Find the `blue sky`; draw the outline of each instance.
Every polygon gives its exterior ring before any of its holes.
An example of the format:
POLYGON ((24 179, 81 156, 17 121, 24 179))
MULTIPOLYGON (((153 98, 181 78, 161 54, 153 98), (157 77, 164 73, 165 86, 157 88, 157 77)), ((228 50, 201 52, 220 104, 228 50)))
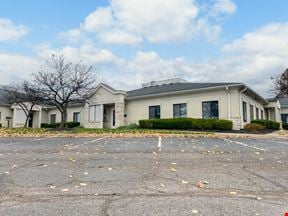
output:
POLYGON ((116 87, 127 89, 137 87, 140 83, 154 79, 169 78, 179 76, 195 82, 232 81, 239 81, 247 83, 262 94, 267 96, 267 91, 263 86, 264 82, 266 89, 270 84, 270 77, 279 73, 288 66, 285 60, 288 56, 287 49, 288 39, 288 17, 287 13, 288 1, 282 0, 271 1, 255 0, 139 0, 132 1, 126 0, 84 0, 51 0, 47 1, 31 0, 2 0, 0 10, 0 71, 4 83, 27 78, 30 72, 36 70, 51 53, 63 54, 74 60, 82 60, 87 64, 92 64, 99 75, 100 79, 116 87))

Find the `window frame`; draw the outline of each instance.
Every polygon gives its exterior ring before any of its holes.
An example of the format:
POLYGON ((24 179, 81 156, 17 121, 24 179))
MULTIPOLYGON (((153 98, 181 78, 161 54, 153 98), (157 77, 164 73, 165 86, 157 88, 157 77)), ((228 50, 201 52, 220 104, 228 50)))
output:
POLYGON ((80 112, 73 112, 73 122, 81 123, 80 122, 80 112), (77 119, 75 118, 77 115, 77 119))
POLYGON ((202 101, 202 118, 204 119, 219 119, 220 114, 219 111, 219 101, 217 100, 212 100, 210 101, 202 101), (210 104, 210 108, 209 108, 211 112, 211 107, 212 109, 211 105, 212 103, 216 103, 217 105, 217 116, 212 116, 211 113, 210 113, 208 118, 206 116, 204 108, 205 104, 211 103, 210 104))
POLYGON ((288 113, 285 113, 281 114, 281 122, 287 124, 288 122, 288 113), (285 117, 287 118, 285 119, 287 120, 283 121, 285 117))
POLYGON ((149 111, 148 116, 149 114, 149 119, 161 119, 161 106, 159 105, 152 105, 154 106, 149 106, 148 109, 148 113, 149 111), (152 116, 151 118, 151 109, 154 109, 154 116, 157 116, 153 118, 152 116), (158 117, 158 113, 156 109, 157 107, 159 110, 159 115, 158 117))
POLYGON ((242 108, 243 122, 247 122, 248 120, 247 104, 247 102, 243 101, 242 104, 242 108))
POLYGON ((254 106, 250 104, 249 110, 250 112, 250 122, 254 120, 254 106))
POLYGON ((187 103, 180 103, 176 104, 173 104, 173 118, 186 118, 187 116, 187 103), (181 109, 184 108, 185 106, 185 112, 186 113, 182 114, 181 109), (179 116, 176 116, 176 112, 175 114, 176 108, 179 114, 179 116))
POLYGON ((95 104, 97 105, 90 105, 89 108, 89 122, 96 123, 100 123, 101 121, 101 105, 99 104, 95 104), (91 112, 91 108, 92 109, 94 110, 92 114, 91 112), (99 113, 99 116, 97 116, 97 113, 99 113))
POLYGON ((257 108, 256 106, 256 119, 260 119, 259 110, 258 106, 257 108))
POLYGON ((50 118, 49 121, 50 119, 50 124, 55 124, 56 122, 57 114, 50 114, 50 118), (52 118, 52 117, 53 117, 54 118, 52 118), (52 120, 53 119, 53 122, 52 120))
POLYGON ((264 112, 261 108, 260 115, 260 116, 263 121, 264 117, 264 112))

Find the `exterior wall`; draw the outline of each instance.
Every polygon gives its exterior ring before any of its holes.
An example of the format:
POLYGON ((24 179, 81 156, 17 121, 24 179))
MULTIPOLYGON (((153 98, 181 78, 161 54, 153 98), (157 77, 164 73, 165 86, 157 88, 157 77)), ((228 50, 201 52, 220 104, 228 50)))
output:
POLYGON ((241 128, 244 128, 245 125, 251 122, 250 115, 250 105, 251 105, 255 108, 253 109, 254 113, 254 119, 256 119, 256 108, 260 109, 259 110, 259 117, 261 120, 261 109, 263 112, 263 118, 266 119, 265 106, 261 103, 250 97, 249 96, 242 93, 240 93, 241 95, 241 105, 240 109, 241 113, 241 128), (247 122, 244 122, 243 119, 243 107, 242 103, 245 102, 247 103, 247 122))
POLYGON ((41 123, 48 123, 48 111, 43 109, 41 111, 41 123))
POLYGON ((218 101, 219 109, 219 119, 229 119, 233 121, 234 129, 240 129, 238 122, 240 122, 239 101, 239 93, 238 89, 234 88, 227 91, 224 87, 223 89, 198 92, 189 93, 176 95, 164 96, 160 96, 151 98, 130 100, 126 101, 126 107, 125 112, 126 116, 125 121, 126 125, 133 123, 137 123, 141 119, 149 119, 149 106, 160 105, 161 113, 161 118, 173 118, 173 104, 186 103, 187 105, 187 117, 198 118, 202 118, 202 102, 209 101, 218 101), (228 113, 230 108, 230 114, 228 113))
POLYGON ((123 94, 115 94, 106 89, 102 87, 100 87, 87 101, 84 107, 84 119, 83 126, 89 128, 103 128, 103 105, 106 104, 115 104, 115 127, 118 127, 124 124, 124 99, 125 95, 123 94), (93 105, 101 105, 101 112, 100 121, 98 122, 91 122, 89 119, 89 107, 93 105))
POLYGON ((19 108, 14 108, 13 111, 13 127, 24 127, 26 118, 26 116, 23 110, 19 108))
MULTIPOLYGON (((73 120, 73 113, 76 112, 80 112, 80 123, 83 122, 84 116, 84 110, 82 106, 76 106, 78 107, 73 107, 67 108, 67 122, 72 122, 73 120)), ((56 121, 57 123, 61 122, 61 114, 59 110, 55 108, 54 109, 50 109, 47 113, 47 119, 43 118, 49 123, 50 123, 50 117, 52 114, 56 114, 56 121)), ((42 123, 44 123, 43 120, 42 123)))
POLYGON ((9 127, 12 127, 13 118, 12 120, 13 114, 12 109, 8 107, 3 107, 5 106, 1 107, 0 108, 1 116, 0 121, 0 125, 1 123, 2 127, 8 127, 8 120, 9 122, 9 127), (11 119, 9 120, 6 119, 6 117, 11 117, 11 119))

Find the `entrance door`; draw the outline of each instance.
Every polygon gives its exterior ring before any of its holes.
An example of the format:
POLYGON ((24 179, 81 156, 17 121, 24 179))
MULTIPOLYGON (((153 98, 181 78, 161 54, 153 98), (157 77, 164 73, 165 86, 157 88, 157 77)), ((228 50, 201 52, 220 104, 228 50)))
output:
POLYGON ((34 127, 33 126, 33 115, 32 113, 29 117, 28 126, 30 128, 34 127))
POLYGON ((115 127, 115 109, 113 109, 112 112, 112 119, 111 117, 112 122, 111 123, 112 127, 115 127))

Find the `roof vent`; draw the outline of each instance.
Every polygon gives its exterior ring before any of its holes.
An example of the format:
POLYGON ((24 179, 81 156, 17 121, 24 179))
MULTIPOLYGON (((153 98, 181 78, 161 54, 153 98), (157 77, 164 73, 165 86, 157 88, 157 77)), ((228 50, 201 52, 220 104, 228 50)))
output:
POLYGON ((150 87, 163 85, 168 84, 183 83, 187 83, 189 82, 185 80, 180 78, 173 78, 175 79, 170 79, 158 81, 153 81, 145 83, 142 84, 142 88, 145 88, 150 87))

